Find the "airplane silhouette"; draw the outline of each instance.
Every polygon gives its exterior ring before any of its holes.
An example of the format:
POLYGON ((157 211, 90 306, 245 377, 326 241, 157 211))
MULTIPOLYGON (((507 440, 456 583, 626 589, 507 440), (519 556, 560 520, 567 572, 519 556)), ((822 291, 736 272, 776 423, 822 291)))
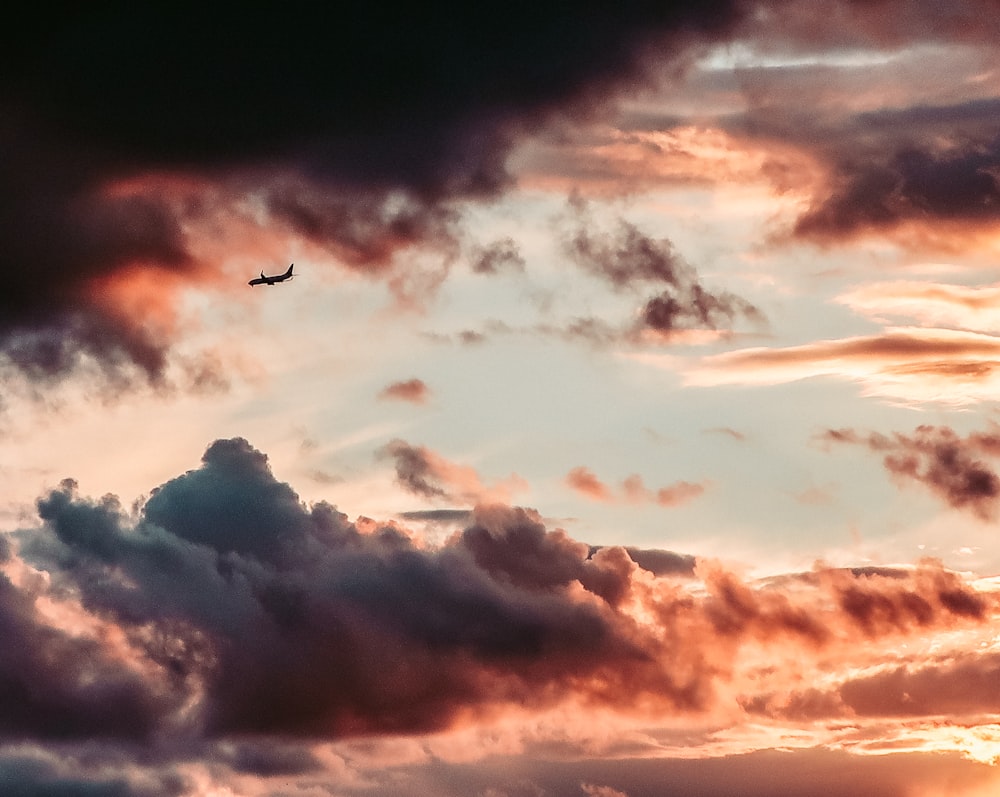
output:
POLYGON ((271 276, 265 276, 262 270, 260 278, 255 278, 249 281, 247 285, 254 286, 264 284, 269 285, 273 285, 292 278, 293 276, 292 270, 294 264, 290 264, 286 272, 282 274, 271 276))

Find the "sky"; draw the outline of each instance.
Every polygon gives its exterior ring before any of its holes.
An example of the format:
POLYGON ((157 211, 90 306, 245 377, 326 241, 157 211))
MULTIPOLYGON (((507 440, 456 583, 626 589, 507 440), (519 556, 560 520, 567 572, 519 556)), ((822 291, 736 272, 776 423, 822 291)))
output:
POLYGON ((1000 498, 1000 3, 984 0, 534 3, 377 6, 147 7, 108 2, 57 15, 32 7, 0 29, 0 476, 0 792, 68 797, 577 797, 867 795, 878 797, 982 797, 1000 788, 1000 545, 995 538, 1000 498), (246 284, 293 263, 295 279, 272 287, 246 284))

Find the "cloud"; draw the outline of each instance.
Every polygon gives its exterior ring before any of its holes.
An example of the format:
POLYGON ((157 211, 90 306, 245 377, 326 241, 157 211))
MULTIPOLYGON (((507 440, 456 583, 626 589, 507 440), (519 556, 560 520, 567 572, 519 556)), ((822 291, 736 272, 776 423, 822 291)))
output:
POLYGON ((610 489, 589 469, 584 466, 574 468, 567 474, 566 482, 571 488, 593 500, 602 501, 609 501, 612 497, 610 489))
POLYGON ((379 398, 405 401, 416 404, 426 403, 430 392, 426 384, 420 379, 415 378, 392 383, 379 392, 379 398))
MULTIPOLYGON (((120 658, 99 640, 82 638, 70 629, 53 628, 40 621, 33 596, 4 578, 0 582, 0 624, 11 645, 0 658, 0 736, 17 738, 24 736, 50 740, 109 739, 148 739, 154 734, 162 717, 178 707, 177 699, 163 685, 148 681, 143 672, 120 658)), ((99 517, 93 520, 99 524, 103 519, 99 517)))
MULTIPOLYGON (((489 796, 505 794, 496 784, 510 784, 512 770, 545 790, 545 794, 572 797, 619 794, 642 797, 679 793, 710 797, 739 794, 749 797, 770 797, 808 792, 834 797, 848 797, 859 794, 882 797, 955 795, 959 797, 984 797, 995 783, 993 768, 963 759, 958 755, 852 755, 841 749, 832 750, 819 747, 807 750, 763 750, 740 755, 694 760, 681 757, 661 757, 651 754, 607 761, 591 758, 550 760, 539 754, 516 758, 507 756, 474 765, 442 765, 430 782, 436 794, 458 785, 462 793, 489 796)), ((426 780, 419 778, 419 786, 399 793, 401 797, 415 797, 429 791, 426 780)))
MULTIPOLYGON (((861 717, 902 716, 909 721, 948 709, 956 722, 978 723, 996 665, 994 651, 966 645, 964 658, 946 659, 967 635, 987 633, 997 614, 996 594, 929 560, 912 567, 839 569, 818 565, 811 571, 755 583, 714 562, 663 551, 584 544, 545 524, 536 511, 495 504, 477 507, 464 527, 436 546, 418 545, 395 524, 349 519, 326 502, 305 506, 289 485, 273 478, 265 455, 240 438, 212 442, 198 467, 163 484, 131 512, 112 496, 88 500, 68 480, 37 502, 41 526, 12 534, 0 577, 0 625, 8 642, 0 663, 0 772, 7 745, 90 751, 89 757, 43 777, 95 782, 116 772, 136 787, 172 773, 176 794, 204 779, 198 761, 230 777, 322 779, 333 764, 326 742, 468 731, 510 715, 547 725, 578 710, 588 717, 598 710, 622 723, 705 722, 730 728, 736 751, 742 711, 750 724, 811 712, 817 720, 841 720, 852 705, 861 717), (878 677, 917 700, 909 714, 903 696, 875 699, 878 677), (911 659, 900 661, 899 646, 913 642, 911 659), (935 657, 919 653, 938 641, 935 657)), ((620 780, 580 774, 579 779, 634 793, 620 780)), ((689 756, 707 750, 688 735, 689 756)))
POLYGON ((98 774, 67 772, 61 770, 72 768, 53 761, 49 757, 22 755, 0 756, 0 786, 5 793, 35 797, 177 797, 182 794, 182 785, 177 779, 169 777, 153 778, 152 782, 140 783, 126 775, 109 777, 98 774))
MULTIPOLYGON (((771 151, 773 155, 761 175, 771 179, 779 192, 794 191, 803 201, 790 230, 791 237, 827 244, 869 236, 887 237, 903 246, 962 251, 971 233, 993 229, 998 221, 1000 190, 995 177, 1000 155, 994 121, 998 102, 991 89, 967 78, 990 64, 987 38, 958 47, 922 51, 911 41, 907 48, 894 48, 886 38, 871 38, 855 18, 840 29, 846 35, 858 35, 856 58, 872 57, 886 76, 881 83, 871 84, 872 66, 847 60, 839 65, 824 62, 831 54, 801 41, 799 51, 786 51, 785 63, 744 67, 736 73, 749 107, 718 116, 718 122, 734 139, 745 141, 748 152, 771 151), (926 78, 929 59, 942 74, 926 78), (967 55, 972 47, 980 47, 978 62, 967 55)), ((893 7, 913 9, 918 3, 892 3, 893 7)))
POLYGON ((525 261, 519 250, 516 242, 511 237, 505 237, 495 241, 487 246, 474 248, 472 252, 472 270, 477 273, 484 274, 495 274, 505 270, 512 271, 524 271, 525 261))
POLYGON ((625 548, 629 556, 639 567, 652 573, 657 576, 677 575, 686 576, 693 576, 695 572, 696 558, 692 556, 656 549, 642 549, 629 546, 625 548))
POLYGON ((713 427, 702 430, 704 434, 722 435, 730 438, 733 440, 741 443, 746 441, 747 437, 744 433, 730 427, 713 427))
MULTIPOLYGON (((960 222, 971 225, 995 225, 1000 219, 1000 187, 995 176, 1000 165, 1000 139, 966 141, 953 130, 954 142, 943 148, 932 143, 888 142, 883 152, 866 159, 843 154, 834 165, 829 187, 796 222, 795 233, 802 237, 837 238, 868 231, 891 230, 910 222, 922 225, 960 222)), ((912 112, 913 120, 937 123, 937 119, 919 119, 917 112, 912 112)), ((928 113, 938 110, 943 113, 952 109, 919 109, 928 113)), ((995 114, 996 104, 990 103, 990 112, 995 114)))
POLYGON ((222 5, 192 18, 182 7, 115 8, 53 20, 31 10, 1 37, 0 142, 6 155, 0 178, 0 259, 8 283, 0 307, 0 348, 9 366, 31 379, 58 379, 94 359, 98 372, 126 382, 139 377, 155 384, 163 378, 174 341, 139 315, 102 302, 101 284, 125 280, 138 269, 160 284, 161 302, 171 280, 214 280, 218 265, 198 258, 202 242, 230 223, 268 227, 268 234, 297 235, 327 248, 351 268, 382 270, 398 250, 419 245, 454 246, 454 201, 494 196, 512 183, 506 162, 513 145, 559 111, 571 116, 596 111, 620 88, 646 82, 645 64, 654 43, 675 42, 667 58, 692 39, 721 36, 740 13, 737 4, 722 1, 699 7, 628 5, 612 11, 582 5, 569 14, 557 4, 539 3, 523 9, 476 7, 453 3, 388 17, 359 3, 334 22, 306 8, 235 15, 222 5), (268 57, 278 43, 295 41, 296 58, 268 57))
POLYGON ((677 506, 692 500, 702 494, 706 488, 705 484, 679 481, 671 485, 654 490, 646 487, 641 476, 637 474, 631 474, 622 481, 619 497, 589 469, 580 465, 569 472, 565 480, 568 486, 591 500, 607 502, 646 503, 652 502, 665 507, 677 506))
POLYGON ((921 484, 953 508, 968 510, 985 521, 995 517, 1000 491, 1000 475, 979 457, 995 458, 1000 456, 1000 432, 972 433, 963 439, 950 427, 921 425, 910 435, 894 433, 891 437, 877 433, 862 434, 850 429, 828 430, 819 438, 825 442, 861 445, 876 453, 883 454, 883 465, 890 474, 901 482, 915 482, 921 484))
POLYGON ((582 783, 581 788, 588 797, 629 797, 626 793, 613 788, 609 786, 605 786, 587 783, 582 783))
POLYGON ((895 315, 913 318, 923 326, 938 326, 992 333, 1000 332, 1000 287, 994 285, 973 287, 936 282, 896 281, 873 283, 857 287, 836 297, 836 301, 875 319, 895 315))
MULTIPOLYGON (((630 195, 665 187, 682 188, 733 185, 770 184, 784 169, 800 175, 816 170, 815 163, 809 156, 794 147, 774 141, 756 141, 707 124, 708 119, 698 119, 698 124, 691 124, 692 118, 679 115, 653 119, 625 110, 613 126, 595 126, 573 129, 559 129, 554 141, 542 136, 524 145, 519 156, 525 175, 521 180, 529 185, 539 185, 551 191, 577 191, 589 197, 630 195)), ((707 80, 704 72, 693 72, 686 75, 683 84, 672 87, 667 104, 681 91, 712 95, 719 87, 700 85, 707 80)))
POLYGON ((705 483, 693 483, 685 481, 679 481, 671 485, 653 490, 646 487, 640 475, 634 474, 626 478, 623 484, 623 488, 628 501, 633 502, 643 502, 652 501, 662 506, 669 507, 678 506, 700 496, 706 489, 705 483))
POLYGON ((437 510, 423 510, 411 511, 400 513, 400 517, 405 520, 427 521, 432 522, 461 524, 466 523, 471 519, 472 513, 466 509, 439 509, 437 510))
POLYGON ((668 336, 677 330, 696 329, 730 329, 738 316, 754 322, 760 322, 763 317, 759 310, 749 302, 727 291, 710 291, 703 286, 695 270, 680 257, 669 240, 651 238, 627 221, 619 220, 615 231, 609 234, 596 231, 587 218, 586 204, 575 196, 570 203, 575 226, 565 243, 565 249, 575 262, 588 272, 603 279, 617 290, 636 289, 642 286, 659 287, 661 292, 646 300, 636 326, 636 332, 648 331, 668 336))
MULTIPOLYGON (((48 532, 22 539, 24 556, 48 569, 59 590, 78 591, 87 610, 119 623, 136 667, 150 679, 125 677, 109 664, 78 701, 72 691, 72 667, 97 665, 94 656, 57 655, 60 686, 43 692, 59 711, 59 720, 30 703, 4 714, 8 733, 38 735, 50 728, 80 728, 94 734, 112 733, 118 725, 131 736, 142 736, 136 724, 156 714, 161 729, 181 726, 182 706, 197 703, 197 713, 184 723, 206 734, 346 735, 427 730, 448 726, 466 707, 517 700, 545 704, 570 687, 588 692, 590 681, 615 690, 626 673, 631 686, 688 705, 687 687, 674 686, 649 656, 652 639, 645 639, 600 596, 621 597, 634 564, 611 549, 590 556, 590 548, 546 528, 527 512, 502 508, 482 509, 475 522, 439 552, 421 552, 393 527, 374 525, 364 534, 327 504, 304 508, 288 486, 271 478, 264 456, 237 438, 210 445, 200 466, 153 492, 134 528, 114 500, 91 502, 77 498, 70 482, 38 502, 48 532), (577 596, 569 586, 580 580, 592 598, 577 596), (139 703, 112 723, 105 714, 139 703)), ((26 677, 41 681, 49 670, 30 657, 49 643, 24 622, 10 628, 26 677)))
POLYGON ((510 494, 528 489, 526 482, 515 474, 490 486, 483 483, 473 467, 454 463, 425 447, 412 445, 400 439, 395 439, 379 450, 379 456, 394 460, 398 483, 411 493, 429 499, 438 498, 452 502, 464 501, 471 504, 501 500, 509 500, 510 494))
MULTIPOLYGON (((904 327, 890 327, 880 334, 819 341, 790 347, 774 348, 761 347, 737 350, 703 358, 694 364, 681 366, 685 383, 694 386, 711 386, 728 384, 772 385, 821 376, 839 377, 862 383, 866 395, 879 395, 907 402, 935 402, 960 405, 986 400, 993 394, 998 378, 997 366, 1000 361, 1000 338, 991 335, 957 330, 904 327)), ((676 367, 676 361, 669 361, 670 367, 676 367)))

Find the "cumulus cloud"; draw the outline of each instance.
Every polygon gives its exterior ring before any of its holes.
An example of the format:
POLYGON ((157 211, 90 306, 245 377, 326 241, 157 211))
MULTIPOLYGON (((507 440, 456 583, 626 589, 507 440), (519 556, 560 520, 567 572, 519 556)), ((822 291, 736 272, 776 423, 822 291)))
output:
POLYGON ((983 621, 993 604, 937 565, 890 576, 821 571, 809 578, 820 600, 775 590, 760 590, 716 566, 698 567, 707 595, 695 601, 677 585, 635 565, 655 554, 587 546, 545 526, 535 513, 502 506, 480 507, 470 525, 437 550, 421 550, 390 524, 357 526, 327 503, 304 507, 288 484, 273 479, 265 456, 240 439, 213 442, 199 467, 159 487, 134 520, 111 497, 94 502, 80 497, 69 481, 39 501, 43 530, 20 535, 21 557, 48 572, 53 591, 121 628, 123 654, 112 658, 97 641, 76 639, 57 626, 42 627, 32 596, 6 582, 2 616, 17 644, 6 666, 8 682, 52 685, 36 692, 46 705, 4 712, 6 733, 39 737, 48 733, 136 735, 169 726, 211 735, 237 733, 333 736, 446 727, 467 707, 518 701, 540 706, 565 697, 618 701, 622 688, 685 712, 711 706, 714 679, 731 677, 731 669, 713 651, 754 639, 786 638, 814 646, 853 636, 872 636, 983 621), (637 599, 659 619, 657 630, 637 624, 627 608, 637 599), (686 641, 677 649, 663 642, 683 628, 686 641), (111 720, 108 706, 135 705, 111 720), (87 679, 74 678, 74 668, 86 666, 87 679), (829 597, 837 608, 822 608, 829 597))
POLYGON ((963 438, 949 427, 921 425, 910 435, 898 433, 888 436, 875 432, 864 434, 851 429, 829 429, 819 438, 827 442, 860 445, 883 456, 883 465, 892 476, 902 482, 915 482, 924 486, 950 506, 969 511, 984 520, 995 518, 1000 490, 1000 477, 992 466, 983 461, 983 457, 995 459, 1000 456, 1000 432, 993 430, 983 433, 972 433, 963 438))
MULTIPOLYGON (((582 544, 529 510, 494 504, 477 507, 463 528, 436 547, 418 546, 395 524, 350 520, 328 503, 304 505, 289 485, 274 478, 265 455, 238 437, 210 444, 199 467, 163 484, 131 512, 112 497, 88 500, 69 479, 37 502, 41 526, 12 535, 0 576, 0 620, 8 644, 0 661, 0 745, 102 744, 105 753, 64 776, 95 783, 95 773, 124 772, 139 746, 158 778, 174 771, 177 794, 197 779, 179 764, 196 755, 235 776, 322 772, 331 762, 309 745, 323 740, 443 732, 511 711, 542 712, 573 706, 628 717, 715 717, 736 698, 748 715, 764 713, 776 721, 797 709, 788 690, 815 668, 838 692, 807 703, 818 717, 843 717, 846 706, 864 707, 872 718, 903 711, 906 699, 874 701, 858 667, 900 666, 893 652, 903 641, 974 632, 995 620, 997 598, 930 560, 909 568, 844 570, 817 566, 813 571, 755 584, 716 563, 665 551, 582 544)), ((902 675, 885 670, 884 682, 928 696, 912 708, 920 716, 946 707, 957 716, 978 716, 995 663, 991 654, 974 652, 954 663, 915 660, 902 675)), ((36 775, 39 783, 61 777, 55 770, 36 775)))

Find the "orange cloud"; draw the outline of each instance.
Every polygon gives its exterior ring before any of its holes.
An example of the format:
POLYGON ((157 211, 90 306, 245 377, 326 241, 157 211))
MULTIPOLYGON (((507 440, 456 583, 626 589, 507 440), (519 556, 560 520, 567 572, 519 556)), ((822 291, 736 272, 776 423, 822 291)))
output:
POLYGON ((933 282, 898 281, 875 283, 858 287, 837 297, 836 301, 864 315, 878 319, 892 315, 914 318, 921 326, 940 326, 984 332, 1000 332, 1000 285, 973 287, 933 282))
POLYGON ((798 149, 776 140, 766 141, 742 138, 711 125, 684 125, 661 130, 625 130, 600 127, 581 132, 566 131, 556 144, 540 140, 525 144, 519 154, 522 183, 564 193, 573 189, 596 196, 653 189, 664 186, 742 185, 765 184, 770 195, 772 186, 782 191, 792 187, 788 175, 795 174, 795 185, 800 188, 806 183, 818 181, 821 173, 812 157, 798 149))
POLYGON ((426 447, 412 445, 397 438, 381 449, 380 455, 394 459, 397 481, 408 491, 426 498, 437 498, 469 504, 501 502, 507 502, 513 494, 528 490, 527 481, 515 474, 489 485, 484 483, 474 468, 452 462, 426 447))
MULTIPOLYGON (((710 356, 690 364, 681 364, 684 383, 691 386, 742 385, 773 385, 822 376, 850 379, 863 385, 865 395, 878 395, 906 402, 936 402, 959 405, 992 399, 1000 388, 1000 337, 967 331, 892 326, 880 334, 828 340, 782 348, 756 347, 710 356)), ((676 368, 678 361, 673 358, 662 362, 676 368)), ((656 357, 639 358, 656 363, 656 357)))
POLYGON ((379 398, 405 401, 420 405, 427 401, 430 391, 426 384, 420 379, 414 378, 405 381, 395 382, 389 385, 379 393, 379 398))
MULTIPOLYGON (((314 741, 480 729, 509 716, 550 728, 548 738, 587 740, 572 717, 608 716, 622 732, 601 742, 612 755, 622 743, 657 753, 704 757, 770 747, 834 745, 863 752, 883 751, 886 745, 944 744, 927 732, 934 725, 991 732, 1000 659, 993 632, 1000 610, 996 583, 974 582, 930 559, 909 567, 826 568, 762 580, 746 579, 717 561, 699 560, 693 569, 640 567, 657 552, 587 546, 525 509, 495 505, 477 508, 467 527, 437 546, 418 547, 392 523, 351 522, 327 503, 306 508, 289 485, 274 480, 264 454, 237 439, 214 442, 200 467, 162 485, 132 516, 112 497, 88 501, 68 481, 38 502, 41 526, 23 540, 26 569, 7 542, 0 550, 10 580, 0 580, 0 614, 22 654, 0 665, 4 678, 30 686, 31 708, 89 732, 109 726, 102 698, 109 693, 139 711, 142 732, 194 744, 231 734, 247 745, 270 743, 277 735, 314 741), (81 678, 78 660, 94 665, 81 678), (643 739, 625 732, 643 726, 643 739)), ((470 477, 424 450, 396 442, 393 450, 416 487, 434 492, 470 477)), ((5 717, 6 724, 28 740, 47 732, 34 711, 5 717)), ((134 740, 132 720, 114 717, 119 735, 134 740)))
POLYGON ((567 474, 566 482, 571 488, 593 500, 602 501, 612 501, 612 494, 609 488, 589 469, 584 466, 575 467, 567 474))
POLYGON ((582 465, 571 470, 566 478, 566 483, 573 489, 592 500, 610 502, 646 503, 651 502, 667 507, 679 506, 701 495, 706 490, 706 484, 682 481, 654 490, 647 487, 639 474, 632 474, 624 479, 620 488, 620 496, 616 496, 613 490, 606 485, 589 469, 582 465))

